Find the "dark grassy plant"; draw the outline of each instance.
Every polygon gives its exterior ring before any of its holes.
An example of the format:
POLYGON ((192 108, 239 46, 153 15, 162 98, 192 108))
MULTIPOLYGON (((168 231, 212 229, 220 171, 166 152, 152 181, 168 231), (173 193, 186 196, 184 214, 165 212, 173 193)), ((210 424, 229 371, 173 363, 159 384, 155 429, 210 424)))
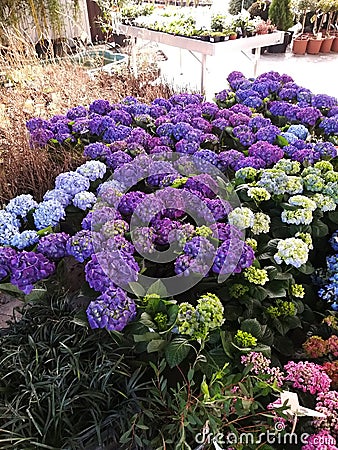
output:
POLYGON ((134 405, 139 393, 143 396, 141 381, 142 372, 140 368, 133 373, 130 363, 132 349, 124 346, 118 333, 109 335, 105 330, 98 333, 91 330, 76 316, 75 311, 69 307, 68 298, 64 297, 41 304, 23 307, 21 319, 12 324, 10 328, 0 339, 0 449, 85 449, 103 448, 105 442, 117 443, 124 427, 128 427, 128 414, 134 415, 136 411, 134 405))

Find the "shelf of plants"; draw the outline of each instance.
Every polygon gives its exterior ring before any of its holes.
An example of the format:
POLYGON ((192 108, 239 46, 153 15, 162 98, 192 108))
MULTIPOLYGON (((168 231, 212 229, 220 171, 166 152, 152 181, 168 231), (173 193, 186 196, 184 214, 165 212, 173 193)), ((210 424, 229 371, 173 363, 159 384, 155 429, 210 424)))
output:
POLYGON ((36 304, 24 310, 24 317, 0 337, 0 428, 8 449, 21 439, 26 449, 37 444, 46 448, 94 448, 88 443, 114 443, 118 449, 135 448, 214 448, 211 439, 220 433, 232 448, 242 448, 241 433, 253 434, 245 449, 262 448, 262 433, 270 433, 265 448, 314 450, 318 448, 337 450, 338 372, 338 280, 338 174, 337 167, 338 123, 338 101, 327 95, 315 95, 286 76, 271 71, 249 80, 240 72, 232 72, 228 77, 229 87, 217 94, 214 102, 206 102, 202 95, 181 93, 145 104, 130 96, 115 105, 99 98, 87 107, 79 106, 49 120, 34 118, 27 122, 31 143, 37 149, 48 146, 56 155, 61 145, 82 152, 87 161, 74 171, 62 173, 55 179, 55 186, 38 202, 30 195, 21 195, 11 200, 0 212, 0 289, 36 304), (300 404, 326 416, 301 417, 297 423, 291 412, 288 416, 279 401, 281 389, 298 393, 300 404), (80 278, 78 291, 74 287, 66 269, 75 266, 80 278), (27 372, 17 360, 27 357, 27 372), (15 336, 22 331, 28 335, 17 342, 15 336), (289 446, 290 430, 296 430, 289 446))
POLYGON ((201 60, 199 60, 201 64, 201 92, 205 92, 205 83, 207 56, 214 56, 221 55, 224 57, 227 52, 242 51, 250 49, 256 49, 255 54, 253 72, 256 77, 258 59, 260 56, 260 48, 272 45, 282 43, 284 39, 284 32, 278 31, 268 34, 252 36, 251 37, 215 43, 199 40, 192 37, 179 36, 157 31, 150 30, 145 28, 125 25, 120 24, 116 29, 117 33, 133 37, 134 41, 132 49, 132 62, 134 73, 137 76, 137 49, 135 45, 137 39, 141 39, 171 46, 184 50, 201 54, 201 60))

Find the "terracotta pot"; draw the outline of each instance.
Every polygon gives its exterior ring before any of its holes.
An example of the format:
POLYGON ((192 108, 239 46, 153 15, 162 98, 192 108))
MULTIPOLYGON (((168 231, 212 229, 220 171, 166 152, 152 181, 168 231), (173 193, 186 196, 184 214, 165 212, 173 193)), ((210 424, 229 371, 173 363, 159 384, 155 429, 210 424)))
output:
POLYGON ((292 52, 295 54, 304 55, 306 52, 307 45, 308 41, 308 37, 306 36, 302 36, 299 38, 294 39, 293 43, 292 52))
POLYGON ((306 50, 308 54, 312 54, 315 55, 319 53, 323 39, 309 38, 307 46, 307 50, 306 50))
POLYGON ((338 54, 338 36, 335 36, 335 39, 334 37, 331 49, 332 52, 337 52, 338 54))
POLYGON ((320 52, 323 53, 328 53, 330 52, 332 47, 333 41, 335 38, 331 36, 323 38, 323 40, 320 48, 320 52))
POLYGON ((229 36, 229 40, 233 40, 237 39, 237 35, 235 34, 230 34, 229 36))

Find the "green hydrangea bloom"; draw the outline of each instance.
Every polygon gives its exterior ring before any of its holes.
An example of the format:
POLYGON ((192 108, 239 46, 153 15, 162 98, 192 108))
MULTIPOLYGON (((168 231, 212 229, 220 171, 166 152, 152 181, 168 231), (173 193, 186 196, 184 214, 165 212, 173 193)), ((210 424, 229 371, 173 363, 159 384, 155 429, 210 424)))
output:
POLYGON ((328 196, 324 195, 320 193, 317 193, 313 195, 312 200, 316 201, 317 206, 320 210, 324 212, 329 211, 334 211, 336 208, 336 204, 332 198, 328 196))
POLYGON ((256 338, 250 333, 240 330, 239 329, 234 337, 234 339, 237 345, 243 348, 251 347, 255 347, 257 344, 257 338, 256 338))
POLYGON ((301 174, 302 177, 306 177, 307 175, 312 174, 314 175, 321 176, 321 170, 318 168, 311 166, 304 168, 301 174))
POLYGON ((260 202, 269 200, 271 197, 271 195, 265 188, 261 187, 250 187, 247 192, 248 196, 257 202, 260 202))
POLYGON ((228 221, 230 225, 232 225, 241 230, 248 228, 253 226, 254 222, 254 214, 249 208, 245 207, 238 207, 234 209, 228 214, 228 221))
POLYGON ((256 251, 258 247, 258 243, 256 239, 252 238, 248 238, 244 241, 255 251, 256 251))
POLYGON ((198 315, 195 307, 187 302, 180 303, 177 318, 177 325, 179 333, 193 337, 198 333, 199 324, 198 321, 198 315))
POLYGON ((208 227, 204 225, 203 225, 199 227, 196 227, 195 234, 199 236, 208 237, 212 235, 212 230, 208 227))
POLYGON ((254 215, 254 222, 251 228, 252 233, 256 235, 264 233, 268 233, 270 229, 270 224, 271 220, 269 216, 266 214, 259 212, 254 215))
POLYGON ((337 182, 338 180, 338 172, 332 171, 328 171, 323 175, 326 182, 337 182))
POLYGON ((288 176, 285 188, 285 192, 291 195, 299 194, 303 192, 303 180, 301 177, 295 176, 288 176))
POLYGON ((290 290, 292 296, 298 298, 303 298, 305 294, 305 292, 304 287, 300 284, 292 284, 290 290))
POLYGON ((290 197, 288 201, 289 204, 294 206, 298 206, 306 209, 311 211, 315 211, 317 207, 317 206, 316 202, 311 199, 310 198, 303 195, 295 195, 291 197, 290 197))
POLYGON ((251 167, 245 167, 236 171, 235 176, 236 179, 239 179, 245 181, 254 181, 256 178, 257 174, 257 170, 251 167))
POLYGON ((297 311, 297 309, 294 303, 287 301, 283 301, 282 299, 278 299, 276 302, 276 306, 270 306, 266 308, 266 312, 273 318, 286 317, 291 317, 296 315, 297 311))
POLYGON ((179 187, 184 186, 188 179, 188 177, 182 177, 178 178, 173 181, 171 186, 174 188, 181 188, 179 187))
POLYGON ((312 192, 321 192, 323 189, 325 185, 325 180, 317 175, 313 174, 309 174, 303 179, 306 189, 312 192))
POLYGON ((251 266, 244 271, 244 277, 251 283, 262 286, 266 284, 269 280, 268 274, 266 270, 257 268, 251 266))
POLYGON ((161 331, 165 330, 167 326, 167 322, 168 318, 166 314, 162 313, 157 313, 155 316, 154 321, 158 327, 159 330, 161 331))
POLYGON ((312 237, 310 233, 299 232, 294 236, 299 238, 304 242, 305 242, 309 249, 312 250, 313 248, 313 244, 312 237))
POLYGON ((301 168, 301 164, 297 161, 294 161, 286 159, 280 159, 274 166, 275 169, 283 170, 287 175, 295 175, 299 173, 301 168))
POLYGON ((206 332, 221 327, 224 322, 223 313, 224 315, 224 308, 220 300, 216 295, 209 293, 201 296, 198 300, 196 309, 199 316, 200 327, 206 329, 206 332))
POLYGON ((325 173, 329 171, 333 171, 334 169, 333 165, 328 161, 319 161, 315 163, 314 166, 315 169, 318 169, 322 172, 320 173, 325 173))
POLYGON ((242 297, 249 291, 249 287, 245 285, 237 283, 236 283, 229 287, 229 295, 234 298, 237 299, 242 297))

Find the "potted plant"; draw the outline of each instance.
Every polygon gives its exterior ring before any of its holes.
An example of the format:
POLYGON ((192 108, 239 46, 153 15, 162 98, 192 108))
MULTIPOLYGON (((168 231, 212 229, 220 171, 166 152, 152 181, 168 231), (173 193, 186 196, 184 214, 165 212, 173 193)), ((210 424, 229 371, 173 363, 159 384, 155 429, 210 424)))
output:
POLYGON ((321 0, 319 3, 319 7, 322 13, 319 29, 323 34, 323 38, 320 50, 321 53, 329 53, 332 47, 334 37, 329 33, 333 15, 334 11, 335 12, 337 1, 333 0, 321 0), (324 22, 326 18, 326 29, 322 29, 324 22))
POLYGON ((284 40, 282 44, 278 44, 274 45, 268 47, 268 52, 273 53, 285 53, 286 49, 289 44, 291 40, 291 33, 287 31, 293 24, 293 15, 291 7, 291 0, 272 0, 269 10, 269 17, 272 23, 276 26, 278 30, 284 31, 284 40))
POLYGON ((309 38, 308 34, 304 34, 306 19, 307 15, 310 11, 314 12, 316 8, 316 4, 315 0, 299 0, 295 5, 296 12, 298 16, 298 18, 301 22, 302 26, 300 34, 294 38, 292 50, 293 54, 305 55, 309 38))

